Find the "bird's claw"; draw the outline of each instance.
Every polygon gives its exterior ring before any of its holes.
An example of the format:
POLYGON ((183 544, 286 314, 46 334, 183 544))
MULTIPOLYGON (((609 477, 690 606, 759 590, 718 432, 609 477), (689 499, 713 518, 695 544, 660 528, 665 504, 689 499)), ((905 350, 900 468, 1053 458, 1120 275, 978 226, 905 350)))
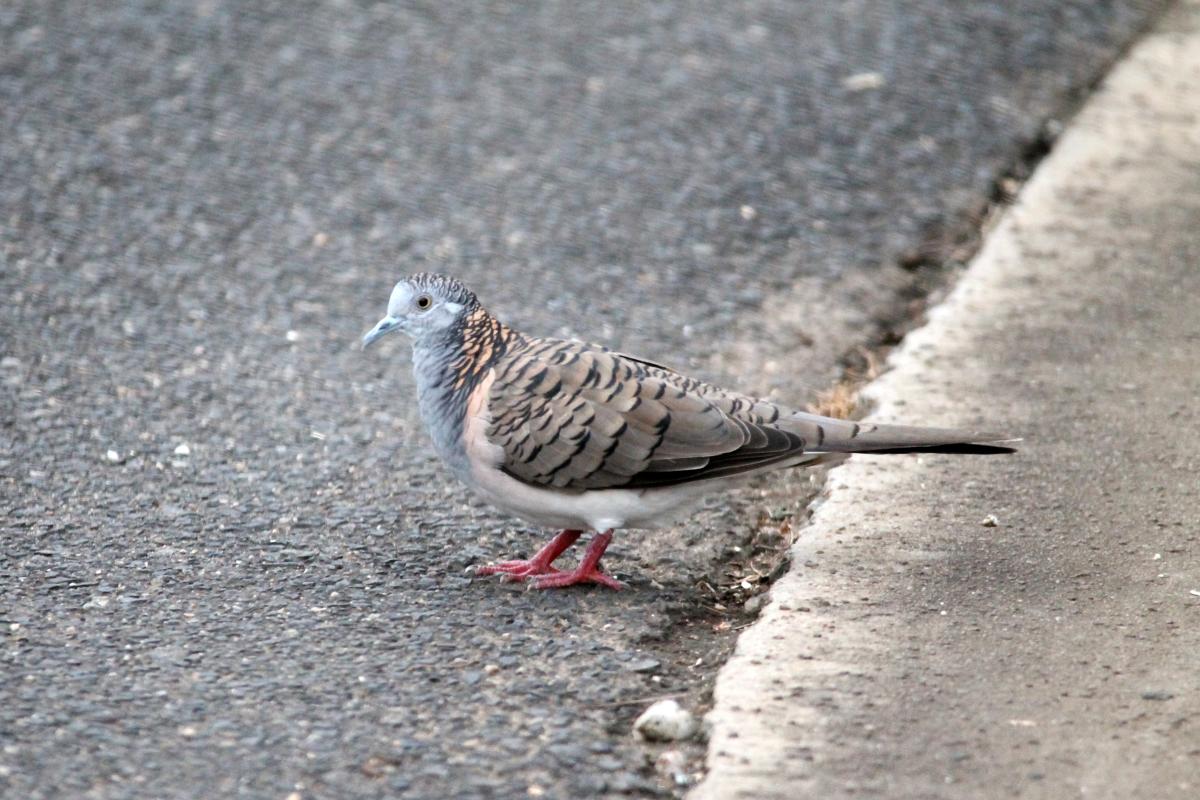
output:
POLYGON ((520 582, 535 576, 559 573, 559 569, 533 559, 528 560, 512 560, 478 567, 474 573, 478 576, 500 574, 503 580, 510 582, 520 582))
POLYGON ((595 583, 616 590, 625 589, 626 585, 596 568, 586 571, 578 569, 569 572, 556 570, 554 574, 548 574, 538 577, 530 584, 530 588, 539 590, 564 587, 584 583, 595 583))

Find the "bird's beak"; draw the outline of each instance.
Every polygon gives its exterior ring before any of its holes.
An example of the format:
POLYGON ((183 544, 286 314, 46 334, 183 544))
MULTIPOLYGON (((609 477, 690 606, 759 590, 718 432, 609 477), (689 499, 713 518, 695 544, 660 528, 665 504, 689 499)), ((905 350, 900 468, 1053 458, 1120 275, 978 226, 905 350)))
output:
POLYGON ((376 340, 395 330, 400 326, 401 319, 391 316, 386 316, 362 338, 362 348, 365 349, 376 340))

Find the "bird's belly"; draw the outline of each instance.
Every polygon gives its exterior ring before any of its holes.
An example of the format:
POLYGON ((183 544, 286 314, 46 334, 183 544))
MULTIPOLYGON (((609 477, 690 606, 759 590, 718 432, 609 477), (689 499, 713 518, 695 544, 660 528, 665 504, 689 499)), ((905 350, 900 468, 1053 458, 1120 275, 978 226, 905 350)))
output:
POLYGON ((696 484, 646 490, 608 489, 571 492, 535 486, 518 480, 495 468, 476 469, 469 484, 489 502, 500 508, 539 525, 569 529, 602 530, 625 528, 654 528, 668 525, 692 507, 702 495, 704 489, 696 484))

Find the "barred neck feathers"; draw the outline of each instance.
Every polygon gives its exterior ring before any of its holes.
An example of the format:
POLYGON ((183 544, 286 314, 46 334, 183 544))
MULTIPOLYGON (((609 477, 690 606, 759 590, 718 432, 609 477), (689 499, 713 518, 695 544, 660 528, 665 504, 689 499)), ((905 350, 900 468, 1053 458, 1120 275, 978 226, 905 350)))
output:
POLYGON ((414 374, 417 382, 420 411, 440 455, 457 472, 468 468, 462 440, 468 398, 494 363, 505 353, 517 334, 497 320, 482 307, 477 305, 465 313, 461 323, 447 330, 444 336, 414 344, 414 374))

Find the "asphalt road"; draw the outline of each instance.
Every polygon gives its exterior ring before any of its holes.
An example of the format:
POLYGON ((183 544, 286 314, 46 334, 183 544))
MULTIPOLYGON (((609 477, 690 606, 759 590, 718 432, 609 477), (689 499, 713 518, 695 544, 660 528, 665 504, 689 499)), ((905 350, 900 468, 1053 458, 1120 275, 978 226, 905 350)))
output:
POLYGON ((694 648, 729 646, 712 638, 706 587, 753 528, 754 498, 714 506, 695 524, 642 541, 618 537, 609 566, 630 579, 631 591, 534 594, 464 575, 467 565, 531 549, 542 536, 471 501, 435 464, 417 420, 403 345, 396 340, 365 356, 353 348, 399 274, 430 267, 461 275, 506 319, 537 333, 582 335, 758 390, 799 396, 837 375, 839 357, 903 309, 914 279, 896 260, 952 237, 1055 115, 1068 108, 1162 3, 1031 0, 969 4, 913 3, 568 4, 4 3, 0 16, 0 587, 0 787, 5 797, 493 797, 663 791, 627 729, 643 698, 687 689, 708 674, 694 648))

